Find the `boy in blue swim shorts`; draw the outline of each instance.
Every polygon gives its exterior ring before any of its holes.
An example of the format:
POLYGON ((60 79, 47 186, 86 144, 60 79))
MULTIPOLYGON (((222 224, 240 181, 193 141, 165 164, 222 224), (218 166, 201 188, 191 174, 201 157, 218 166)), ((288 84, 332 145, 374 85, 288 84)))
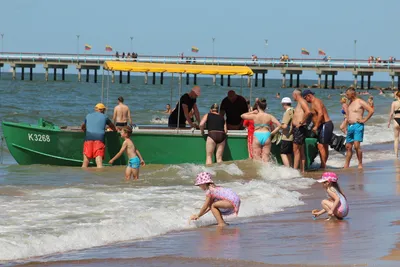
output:
POLYGON ((124 127, 120 133, 121 137, 125 139, 120 150, 109 162, 111 164, 117 159, 126 151, 129 161, 125 171, 125 179, 127 180, 131 179, 132 176, 135 180, 139 179, 139 170, 140 166, 144 166, 146 164, 145 163, 139 151, 139 149, 138 151, 130 138, 132 131, 129 127, 124 127))

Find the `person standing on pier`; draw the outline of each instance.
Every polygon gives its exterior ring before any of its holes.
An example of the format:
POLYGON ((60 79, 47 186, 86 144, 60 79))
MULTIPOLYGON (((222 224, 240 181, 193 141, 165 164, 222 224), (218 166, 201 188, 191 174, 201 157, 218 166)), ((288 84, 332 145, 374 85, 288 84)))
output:
POLYGON ((363 168, 362 163, 362 157, 361 142, 363 141, 364 129, 364 123, 368 121, 374 113, 374 109, 365 101, 359 98, 357 98, 356 93, 354 88, 349 88, 346 92, 346 96, 350 102, 348 108, 348 115, 347 119, 348 123, 347 129, 346 144, 346 158, 344 168, 348 168, 353 154, 353 144, 355 149, 358 160, 358 168, 361 169, 363 168), (368 115, 364 118, 364 112, 366 110, 368 111, 368 115))
POLYGON ((104 113, 106 109, 103 103, 98 103, 95 107, 95 112, 91 113, 87 115, 84 122, 81 126, 81 128, 85 133, 85 139, 83 151, 83 162, 82 167, 84 168, 88 167, 90 159, 94 158, 96 162, 97 168, 102 168, 102 161, 104 157, 105 151, 105 126, 108 125, 113 131, 117 131, 114 125, 108 117, 104 113))
POLYGON ((319 99, 315 97, 313 91, 306 89, 308 90, 303 91, 302 96, 307 102, 311 104, 311 112, 313 115, 313 125, 312 132, 314 136, 317 136, 318 142, 318 148, 321 160, 321 164, 320 168, 325 169, 327 160, 329 156, 329 152, 328 147, 331 142, 334 126, 329 116, 326 108, 323 102, 319 99))
POLYGON ((300 166, 300 170, 303 174, 305 170, 305 160, 304 143, 306 136, 307 129, 305 124, 311 114, 310 110, 307 103, 305 99, 301 97, 302 91, 299 89, 295 89, 292 94, 293 98, 297 103, 294 113, 292 122, 293 132, 293 143, 294 161, 293 168, 297 170, 300 166))
POLYGON ((186 128, 186 120, 192 128, 197 128, 189 114, 192 109, 193 109, 196 120, 200 123, 200 116, 196 102, 197 98, 201 95, 201 90, 199 86, 194 86, 190 92, 185 94, 181 96, 180 100, 177 104, 175 109, 172 112, 169 117, 168 123, 168 127, 176 128, 177 127, 182 128, 186 128), (178 120, 178 115, 179 117, 179 123, 178 120))
POLYGON ((128 125, 128 120, 131 126, 132 125, 132 121, 131 114, 130 110, 128 106, 124 104, 124 99, 121 95, 119 98, 118 96, 118 105, 114 107, 113 121, 116 127, 123 127, 128 125))

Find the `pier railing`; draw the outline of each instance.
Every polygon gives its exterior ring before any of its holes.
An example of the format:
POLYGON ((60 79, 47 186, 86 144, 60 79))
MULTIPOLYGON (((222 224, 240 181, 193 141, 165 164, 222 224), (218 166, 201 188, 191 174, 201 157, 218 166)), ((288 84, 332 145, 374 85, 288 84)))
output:
POLYGON ((285 61, 283 61, 278 58, 259 58, 255 59, 235 57, 198 57, 190 56, 186 57, 172 56, 139 55, 137 58, 118 58, 114 55, 106 54, 71 54, 49 53, 29 53, 5 52, 0 54, 0 63, 30 63, 34 64, 51 63, 80 64, 96 64, 101 65, 108 60, 116 60, 128 62, 136 61, 141 62, 166 63, 181 64, 193 64, 216 65, 236 65, 254 67, 261 67, 284 68, 294 67, 299 68, 313 68, 358 69, 400 69, 400 62, 392 62, 384 60, 379 62, 375 61, 371 62, 367 60, 343 59, 333 59, 327 60, 316 58, 295 58, 285 61))

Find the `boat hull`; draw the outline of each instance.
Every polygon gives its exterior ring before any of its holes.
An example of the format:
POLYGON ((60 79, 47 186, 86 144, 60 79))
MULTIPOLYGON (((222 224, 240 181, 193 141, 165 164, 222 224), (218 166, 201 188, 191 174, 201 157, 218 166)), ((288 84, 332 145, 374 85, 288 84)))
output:
MULTIPOLYGON (((81 166, 84 137, 84 133, 78 129, 72 130, 64 130, 40 119, 38 125, 34 125, 22 123, 3 122, 3 132, 9 150, 12 155, 18 164, 24 165, 37 164, 43 164, 63 166, 81 166)), ((172 130, 162 129, 149 131, 143 130, 133 132, 132 139, 138 149, 145 160, 147 164, 178 164, 187 163, 204 164, 206 156, 205 145, 205 137, 201 136, 198 131, 194 132, 187 130, 177 132, 172 130)), ((229 135, 223 158, 224 161, 244 160, 248 158, 247 143, 247 138, 245 133, 234 135, 229 135)), ((106 132, 105 139, 106 148, 104 162, 106 166, 108 162, 119 151, 123 141, 119 134, 115 132, 106 132)), ((310 165, 317 154, 316 139, 306 139, 306 144, 307 166, 310 165)), ((273 144, 271 153, 275 158, 277 163, 281 164, 281 160, 279 150, 279 146, 273 144)), ((122 157, 114 162, 114 165, 126 165, 128 160, 125 154, 122 157)))

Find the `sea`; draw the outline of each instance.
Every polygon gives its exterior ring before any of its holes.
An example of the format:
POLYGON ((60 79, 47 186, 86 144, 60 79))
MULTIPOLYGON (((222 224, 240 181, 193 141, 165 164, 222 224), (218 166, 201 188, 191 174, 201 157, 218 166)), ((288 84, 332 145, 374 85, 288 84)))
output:
MULTIPOLYGON (((107 167, 100 170, 93 168, 85 170, 78 167, 65 167, 42 165, 21 166, 15 162, 2 138, 0 150, 0 265, 13 266, 21 263, 92 259, 101 258, 99 251, 105 247, 115 247, 124 244, 133 245, 144 240, 150 240, 174 232, 183 232, 212 225, 216 222, 210 213, 195 222, 188 222, 190 215, 197 212, 203 204, 205 193, 193 185, 197 172, 206 171, 213 173, 215 183, 232 189, 240 195, 242 203, 238 217, 228 217, 227 222, 234 224, 249 224, 268 214, 276 214, 289 208, 304 205, 300 190, 310 188, 314 183, 309 174, 301 175, 298 171, 271 163, 265 164, 248 160, 218 164, 208 167, 202 164, 150 165, 142 167, 139 181, 124 181, 124 166, 107 167)), ((168 117, 163 112, 167 103, 174 107, 180 96, 177 78, 166 75, 162 86, 157 76, 156 84, 145 85, 142 76, 131 76, 131 84, 108 83, 108 78, 100 76, 97 83, 78 82, 76 75, 66 75, 66 81, 44 81, 44 74, 35 74, 33 81, 12 81, 10 73, 2 73, 0 81, 0 121, 35 123, 40 117, 61 126, 68 125, 73 126, 80 125, 88 113, 92 112, 95 105, 102 100, 108 108, 107 113, 110 117, 118 97, 122 95, 132 112, 134 124, 167 124, 168 117)), ((279 119, 284 115, 279 99, 274 96, 279 92, 282 97, 291 97, 292 88, 281 89, 281 80, 266 79, 266 87, 253 87, 251 94, 245 79, 231 78, 231 87, 223 86, 213 85, 211 77, 197 77, 197 84, 201 86, 202 93, 197 102, 201 114, 205 114, 213 103, 220 103, 230 89, 247 98, 266 97, 268 104, 268 111, 279 119)), ((381 96, 378 90, 360 90, 369 94, 359 96, 366 100, 370 94, 374 96, 375 114, 367 124, 364 137, 364 163, 395 158, 391 145, 380 146, 393 141, 393 130, 387 126, 388 116, 394 93, 387 91, 381 96), (378 145, 385 149, 376 149, 378 145)), ((323 100, 335 125, 335 133, 340 134, 339 126, 342 120, 340 101, 342 89, 314 89, 317 97, 323 100)), ((329 168, 342 168, 345 156, 332 150, 328 163, 329 168)), ((191 90, 193 79, 188 86, 183 78, 182 94, 191 90)), ((374 86, 389 87, 389 82, 374 82, 374 86)), ((352 81, 336 81, 337 85, 349 86, 352 81)), ((302 84, 311 85, 316 84, 316 80, 303 80, 302 84)), ((318 158, 313 166, 318 167, 318 158)), ((352 167, 357 164, 353 158, 352 167)))

